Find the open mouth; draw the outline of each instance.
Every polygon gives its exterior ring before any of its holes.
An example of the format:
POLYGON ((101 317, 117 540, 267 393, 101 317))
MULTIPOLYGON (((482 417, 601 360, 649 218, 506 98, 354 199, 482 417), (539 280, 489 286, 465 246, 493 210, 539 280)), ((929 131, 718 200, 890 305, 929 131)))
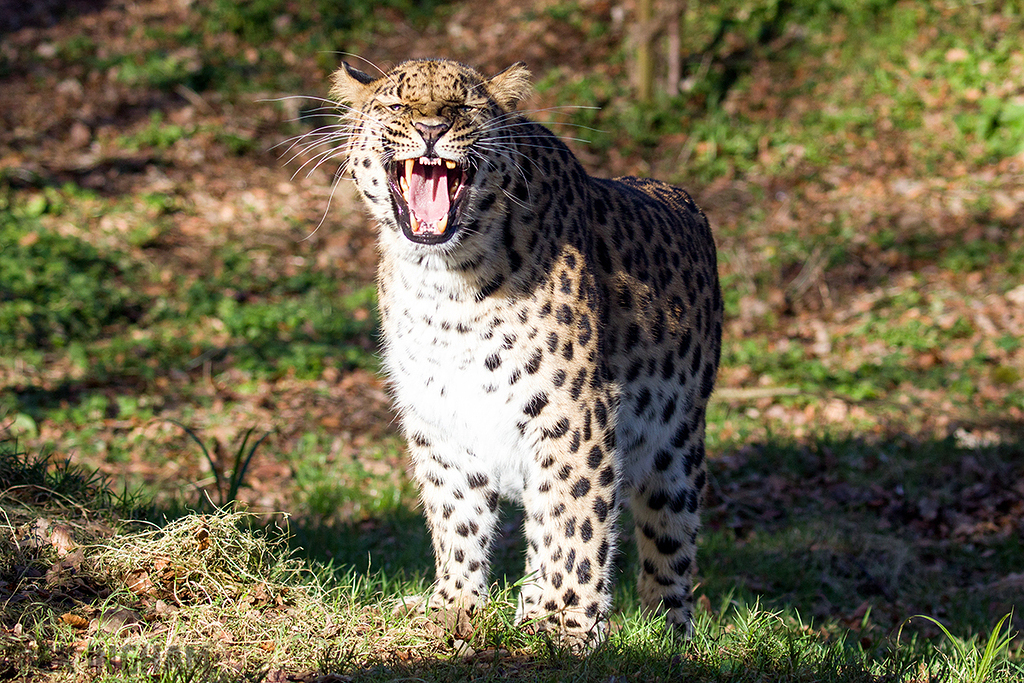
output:
POLYGON ((390 174, 390 185, 397 219, 406 237, 413 242, 424 244, 439 244, 447 241, 454 235, 461 213, 465 191, 470 179, 469 169, 453 161, 436 157, 421 157, 417 159, 397 160, 392 166, 390 174))

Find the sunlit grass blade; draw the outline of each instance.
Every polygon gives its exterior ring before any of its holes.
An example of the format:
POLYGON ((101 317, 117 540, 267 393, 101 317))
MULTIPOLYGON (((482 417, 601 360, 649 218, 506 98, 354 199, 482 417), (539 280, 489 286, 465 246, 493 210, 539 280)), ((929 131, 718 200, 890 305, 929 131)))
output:
POLYGON ((1001 618, 987 639, 984 649, 979 652, 976 635, 967 641, 953 635, 945 625, 933 617, 926 615, 916 615, 906 620, 897 634, 898 641, 904 625, 915 618, 925 619, 937 626, 955 650, 955 660, 952 664, 959 681, 963 683, 983 683, 990 679, 998 664, 1006 662, 1009 646, 1015 635, 1011 632, 1012 610, 1001 618), (1004 624, 1008 626, 1003 634, 1004 624))

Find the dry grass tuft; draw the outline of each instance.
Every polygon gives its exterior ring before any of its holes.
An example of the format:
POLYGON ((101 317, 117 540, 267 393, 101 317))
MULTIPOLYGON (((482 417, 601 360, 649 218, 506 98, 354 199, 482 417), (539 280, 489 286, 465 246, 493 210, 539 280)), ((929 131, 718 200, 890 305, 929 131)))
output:
POLYGON ((301 567, 297 561, 288 559, 288 552, 283 538, 273 539, 252 531, 248 523, 254 520, 253 516, 241 511, 206 515, 191 515, 171 522, 164 527, 143 532, 120 535, 95 558, 96 567, 143 599, 161 599, 178 606, 225 604, 243 604, 250 607, 283 606, 288 602, 289 584, 294 584, 301 567))

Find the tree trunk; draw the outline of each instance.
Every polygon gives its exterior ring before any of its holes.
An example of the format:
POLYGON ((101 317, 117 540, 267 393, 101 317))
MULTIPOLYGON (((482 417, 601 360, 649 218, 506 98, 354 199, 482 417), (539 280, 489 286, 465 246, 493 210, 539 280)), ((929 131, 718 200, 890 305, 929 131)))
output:
POLYGON ((671 4, 667 14, 667 75, 666 92, 671 97, 679 94, 682 77, 682 54, 681 37, 684 31, 686 13, 688 6, 688 0, 671 0, 671 4))
POLYGON ((638 95, 640 101, 645 104, 649 104, 653 99, 654 86, 653 82, 654 62, 654 53, 653 46, 655 33, 652 29, 653 11, 653 0, 638 0, 637 9, 637 46, 636 55, 637 63, 636 67, 638 95))

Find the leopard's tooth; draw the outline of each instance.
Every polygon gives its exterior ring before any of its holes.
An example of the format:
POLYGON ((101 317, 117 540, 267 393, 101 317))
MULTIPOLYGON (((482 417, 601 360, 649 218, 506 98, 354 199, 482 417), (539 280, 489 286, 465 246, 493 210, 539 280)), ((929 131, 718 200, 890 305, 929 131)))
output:
POLYGON ((414 213, 410 213, 409 219, 410 221, 410 226, 413 234, 418 234, 420 231, 420 222, 414 213))
POLYGON ((445 159, 445 163, 448 169, 452 170, 456 168, 456 164, 453 160, 445 159))
POLYGON ((399 181, 403 196, 407 202, 410 200, 410 185, 407 176, 401 175, 399 181))
POLYGON ((415 160, 413 159, 406 159, 405 162, 405 174, 404 174, 406 178, 411 177, 414 168, 415 160))
POLYGON ((448 215, 444 214, 438 222, 436 231, 438 235, 442 235, 445 231, 447 226, 448 219, 448 215))

